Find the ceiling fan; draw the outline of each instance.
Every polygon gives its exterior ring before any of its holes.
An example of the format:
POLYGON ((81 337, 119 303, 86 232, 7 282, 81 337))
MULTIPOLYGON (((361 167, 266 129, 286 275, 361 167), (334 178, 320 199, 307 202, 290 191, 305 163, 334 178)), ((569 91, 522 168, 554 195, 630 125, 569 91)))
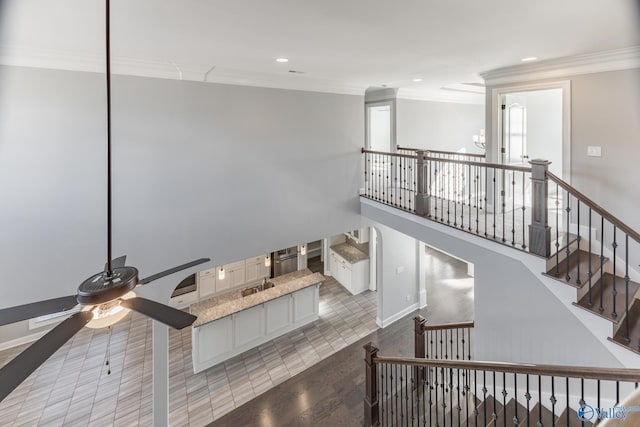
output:
POLYGON ((111 149, 111 81, 110 58, 110 0, 105 0, 106 6, 106 75, 107 97, 107 260, 104 270, 89 277, 80 284, 76 294, 0 310, 0 326, 49 314, 70 310, 79 305, 79 310, 62 322, 0 369, 0 402, 6 397, 32 373, 71 338, 85 326, 92 328, 102 328, 110 326, 125 317, 131 309, 176 329, 181 329, 190 325, 196 320, 196 316, 154 301, 139 297, 133 292, 136 287, 206 262, 211 259, 203 258, 166 270, 143 279, 139 279, 136 267, 125 266, 126 256, 112 259, 111 149))

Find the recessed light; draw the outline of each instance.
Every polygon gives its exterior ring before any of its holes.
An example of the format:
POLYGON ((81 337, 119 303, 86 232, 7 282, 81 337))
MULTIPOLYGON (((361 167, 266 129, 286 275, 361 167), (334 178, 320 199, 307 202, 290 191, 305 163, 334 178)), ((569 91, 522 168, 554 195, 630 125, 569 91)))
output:
POLYGON ((276 62, 281 63, 287 63, 289 60, 286 58, 278 58, 277 57, 276 62))
POLYGON ((420 82, 424 80, 421 78, 415 78, 414 77, 413 82, 420 82))
POLYGON ((538 59, 537 57, 526 57, 521 59, 522 62, 529 62, 534 61, 538 59))

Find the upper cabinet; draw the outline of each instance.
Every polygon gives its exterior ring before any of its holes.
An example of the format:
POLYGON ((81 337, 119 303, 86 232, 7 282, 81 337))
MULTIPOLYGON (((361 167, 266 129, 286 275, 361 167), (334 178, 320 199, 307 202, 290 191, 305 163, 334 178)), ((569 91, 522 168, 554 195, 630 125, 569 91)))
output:
POLYGON ((254 284, 260 281, 264 278, 270 278, 271 274, 270 267, 265 267, 265 255, 263 255, 205 270, 199 272, 197 276, 198 284, 198 296, 200 300, 240 287, 254 284))

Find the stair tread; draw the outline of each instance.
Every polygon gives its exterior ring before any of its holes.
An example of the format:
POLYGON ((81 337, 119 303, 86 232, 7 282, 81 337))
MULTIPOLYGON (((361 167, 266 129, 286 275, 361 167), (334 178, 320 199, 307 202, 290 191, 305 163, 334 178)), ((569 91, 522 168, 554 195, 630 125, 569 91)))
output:
POLYGON ((536 404, 529 413, 529 419, 527 423, 526 416, 522 418, 520 423, 518 427, 534 426, 539 425, 536 423, 540 422, 541 425, 546 426, 552 426, 554 417, 551 411, 539 403, 536 404))
MULTIPOLYGON (((618 293, 616 297, 616 310, 619 316, 615 317, 612 315, 613 309, 613 301, 614 297, 612 293, 613 289, 613 275, 609 273, 604 273, 602 278, 592 285, 591 299, 592 303, 590 307, 589 302, 589 295, 587 294, 576 304, 580 307, 592 312, 595 314, 610 320, 616 323, 622 319, 621 313, 625 311, 625 300, 626 290, 624 278, 616 276, 616 289, 618 293), (602 305, 604 312, 599 310, 600 305, 601 283, 603 283, 603 301, 602 305)), ((640 283, 629 281, 629 295, 627 296, 630 306, 633 302, 634 296, 640 287, 640 283)))
POLYGON ((629 324, 629 334, 630 342, 626 343, 626 326, 622 325, 614 336, 612 340, 617 343, 636 352, 640 352, 639 342, 640 344, 640 300, 635 299, 633 302, 629 310, 628 318, 629 324))
MULTIPOLYGON (((566 259, 558 263, 556 272, 556 265, 544 274, 555 279, 574 287, 581 288, 588 284, 589 272, 589 260, 591 260, 592 272, 595 273, 600 270, 601 264, 599 256, 593 253, 590 255, 587 251, 577 250, 570 254, 568 264, 566 259), (580 265, 580 274, 579 276, 580 282, 577 281, 578 275, 578 265, 580 265), (566 279, 567 271, 570 277, 568 281, 566 279)), ((605 257, 603 264, 609 260, 605 257)))
POLYGON ((497 418, 493 421, 488 424, 488 427, 493 427, 506 425, 514 425, 514 418, 517 412, 519 421, 526 418, 526 409, 521 403, 517 402, 512 398, 501 411, 497 414, 497 418))
POLYGON ((469 418, 469 427, 476 427, 485 426, 493 421, 492 415, 494 408, 494 401, 495 403, 495 410, 498 415, 502 410, 502 404, 494 399, 492 395, 487 395, 485 399, 479 403, 476 409, 478 413, 476 425, 476 418, 472 412, 469 418), (485 421, 485 407, 486 409, 486 424, 485 421))

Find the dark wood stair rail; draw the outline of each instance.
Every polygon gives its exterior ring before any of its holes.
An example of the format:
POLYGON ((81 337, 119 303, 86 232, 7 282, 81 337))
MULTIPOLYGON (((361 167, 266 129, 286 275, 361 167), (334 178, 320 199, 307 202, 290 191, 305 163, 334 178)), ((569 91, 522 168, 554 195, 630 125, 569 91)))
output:
POLYGON ((423 151, 427 153, 431 153, 442 156, 448 156, 455 157, 459 156, 473 158, 479 158, 483 159, 486 158, 486 154, 470 153, 465 153, 449 151, 441 150, 424 149, 420 148, 403 147, 397 144, 397 151, 411 151, 415 152, 419 151, 423 151))
POLYGON ((517 404, 526 403, 525 413, 515 414, 513 424, 518 425, 525 418, 530 416, 535 403, 542 417, 542 398, 550 394, 549 401, 553 417, 557 417, 556 409, 565 409, 566 425, 570 425, 570 397, 580 395, 579 404, 599 408, 606 402, 620 403, 625 395, 637 388, 640 381, 640 369, 608 368, 487 362, 460 360, 439 360, 416 358, 378 356, 378 349, 371 343, 364 345, 366 380, 365 385, 364 426, 396 425, 383 420, 389 415, 384 413, 385 400, 390 400, 389 405, 407 425, 413 425, 417 417, 419 426, 431 419, 431 410, 444 412, 447 403, 454 403, 449 408, 450 424, 445 417, 440 427, 462 425, 460 417, 464 405, 468 406, 464 414, 477 417, 473 425, 478 425, 478 409, 487 397, 493 397, 494 412, 490 414, 484 413, 485 417, 496 417, 496 400, 502 399, 502 408, 508 405, 507 396, 517 404), (411 374, 415 368, 422 368, 430 372, 429 376, 416 385, 411 374), (570 392, 570 381, 578 388, 578 392, 570 392), (518 388, 518 376, 526 386, 518 388), (527 393, 518 394, 523 388, 527 393), (556 408, 557 403, 565 407, 556 408), (454 416, 459 418, 455 424, 454 416))

